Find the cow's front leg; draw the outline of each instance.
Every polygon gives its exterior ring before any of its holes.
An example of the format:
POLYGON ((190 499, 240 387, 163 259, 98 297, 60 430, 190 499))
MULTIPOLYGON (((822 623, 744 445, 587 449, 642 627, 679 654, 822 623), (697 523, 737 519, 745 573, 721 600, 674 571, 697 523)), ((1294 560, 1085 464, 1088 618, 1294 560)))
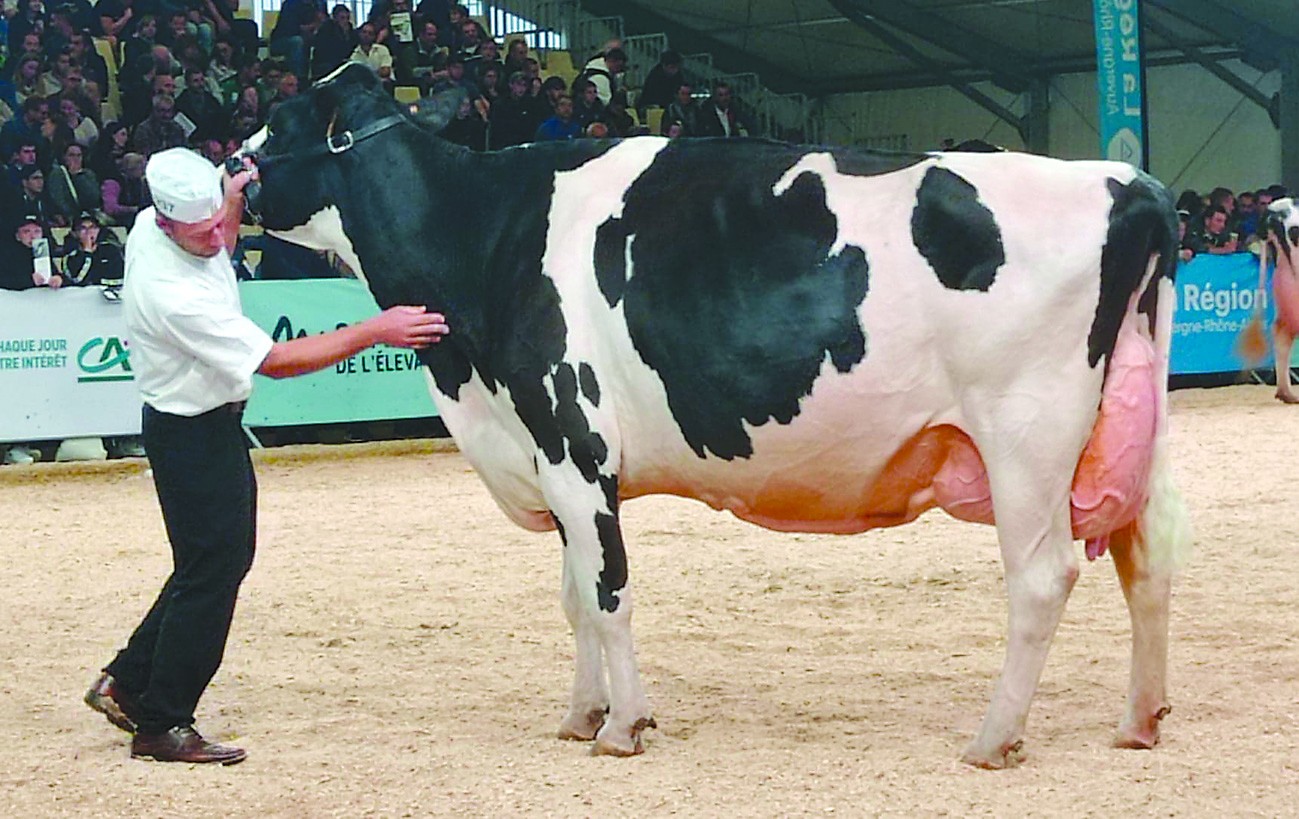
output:
POLYGON ((995 457, 987 464, 1008 591, 1009 627, 1004 665, 989 708, 979 732, 963 754, 963 762, 992 770, 1014 766, 1023 760, 1023 735, 1029 709, 1067 598, 1078 576, 1078 563, 1072 545, 1068 488, 1078 452, 1059 439, 1042 441, 1045 451, 1012 436, 1006 439, 1015 446, 999 465, 995 457))
POLYGON ((577 640, 577 661, 570 711, 560 728, 560 735, 581 738, 596 727, 593 754, 628 756, 643 752, 641 735, 646 727, 656 727, 639 676, 631 629, 632 602, 627 577, 627 562, 617 516, 616 476, 602 474, 595 485, 565 472, 562 464, 542 470, 553 473, 548 480, 543 476, 543 489, 565 539, 564 605, 577 640), (606 699, 600 664, 601 653, 608 669, 608 695, 606 699), (605 719, 602 727, 596 721, 597 710, 605 719), (609 713, 603 714, 606 700, 609 713))
POLYGON ((604 723, 610 703, 603 664, 603 652, 595 622, 584 611, 573 572, 571 554, 565 530, 560 529, 565 541, 563 562, 562 599, 563 608, 574 635, 576 652, 575 659, 575 672, 569 710, 558 731, 559 739, 592 741, 604 723))

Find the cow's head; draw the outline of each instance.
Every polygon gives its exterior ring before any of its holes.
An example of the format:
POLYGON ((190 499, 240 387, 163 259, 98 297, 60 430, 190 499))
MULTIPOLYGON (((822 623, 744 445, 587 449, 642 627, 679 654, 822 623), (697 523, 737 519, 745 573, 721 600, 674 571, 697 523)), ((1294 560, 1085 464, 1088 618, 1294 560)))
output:
POLYGON ((1267 220, 1268 234, 1280 257, 1283 257, 1294 267, 1296 256, 1299 251, 1299 207, 1292 198, 1282 198, 1271 203, 1266 216, 1267 220))
POLYGON ((345 173, 364 172, 363 163, 368 160, 376 164, 373 177, 377 185, 393 169, 382 166, 382 155, 368 150, 363 143, 385 131, 412 122, 411 114, 385 93, 375 72, 364 64, 349 63, 313 84, 308 91, 278 106, 266 128, 246 141, 243 153, 257 163, 261 189, 249 197, 249 208, 269 231, 280 233, 298 232, 317 214, 339 203, 345 173))

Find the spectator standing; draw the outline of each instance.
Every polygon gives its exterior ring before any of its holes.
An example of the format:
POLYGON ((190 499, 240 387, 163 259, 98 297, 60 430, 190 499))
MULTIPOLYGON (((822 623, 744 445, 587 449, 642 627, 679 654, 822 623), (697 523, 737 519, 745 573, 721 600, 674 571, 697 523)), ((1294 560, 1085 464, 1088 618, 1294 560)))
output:
POLYGON ((584 78, 595 85, 598 98, 603 105, 607 106, 615 91, 619 89, 619 76, 625 71, 628 59, 625 51, 617 46, 591 59, 584 68, 577 81, 579 85, 584 78))
POLYGON ((728 137, 748 136, 748 130, 739 117, 735 108, 732 90, 728 83, 720 82, 715 85, 713 95, 702 105, 698 118, 699 136, 728 137))
POLYGON ((289 69, 305 80, 308 76, 308 55, 315 34, 325 16, 324 0, 285 0, 280 9, 280 15, 270 37, 269 50, 272 55, 284 58, 288 63, 289 69))
POLYGON ((312 77, 326 76, 347 61, 359 45, 359 39, 353 24, 350 7, 340 3, 334 6, 328 19, 319 27, 314 40, 312 54, 312 77))
POLYGON ((1243 240, 1254 236, 1258 231, 1260 213, 1258 209, 1257 197, 1254 191, 1246 190, 1237 195, 1234 229, 1243 240))
POLYGON ((642 122, 646 119, 645 112, 650 107, 658 107, 666 110, 677 98, 677 90, 685 81, 682 73, 683 59, 679 52, 672 50, 666 50, 662 54, 658 63, 648 74, 638 97, 636 107, 642 122))

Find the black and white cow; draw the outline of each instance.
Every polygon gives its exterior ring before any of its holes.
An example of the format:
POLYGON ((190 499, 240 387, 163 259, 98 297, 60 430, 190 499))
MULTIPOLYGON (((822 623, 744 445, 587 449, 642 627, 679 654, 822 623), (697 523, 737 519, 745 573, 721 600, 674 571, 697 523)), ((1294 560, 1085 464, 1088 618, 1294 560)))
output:
POLYGON ((985 721, 963 758, 976 766, 1001 767, 1017 762, 1030 701, 1079 565, 1071 541, 1086 540, 1089 557, 1111 549, 1131 613, 1134 638, 1130 693, 1116 744, 1154 746, 1163 715, 1170 578, 1187 531, 1166 461, 1166 377, 1177 231, 1171 200, 1160 184, 1122 164, 1059 161, 1019 154, 890 155, 759 141, 636 139, 550 143, 479 155, 442 142, 428 125, 388 98, 368 70, 349 64, 276 111, 268 131, 247 146, 261 168, 260 208, 267 230, 308 247, 335 249, 365 278, 379 305, 426 304, 447 314, 452 333, 423 354, 438 412, 506 515, 529 530, 558 529, 564 541, 562 601, 576 640, 576 678, 560 737, 595 740, 595 753, 635 755, 654 720, 639 678, 630 625, 631 595, 619 520, 620 500, 654 492, 692 497, 774 530, 849 533, 908 522, 931 507, 997 526, 1010 598, 1006 662, 985 721))

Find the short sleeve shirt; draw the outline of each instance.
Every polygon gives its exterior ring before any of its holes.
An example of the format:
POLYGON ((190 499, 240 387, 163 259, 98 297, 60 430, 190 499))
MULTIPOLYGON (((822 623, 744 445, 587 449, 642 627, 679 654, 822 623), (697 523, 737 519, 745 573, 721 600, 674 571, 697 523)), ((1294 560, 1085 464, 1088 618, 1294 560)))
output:
POLYGON ((246 400, 252 392, 252 377, 270 351, 274 341, 242 313, 235 273, 226 250, 208 258, 191 255, 166 236, 155 222, 155 209, 142 210, 128 235, 123 295, 131 361, 144 402, 160 412, 193 417, 228 403, 246 400))

